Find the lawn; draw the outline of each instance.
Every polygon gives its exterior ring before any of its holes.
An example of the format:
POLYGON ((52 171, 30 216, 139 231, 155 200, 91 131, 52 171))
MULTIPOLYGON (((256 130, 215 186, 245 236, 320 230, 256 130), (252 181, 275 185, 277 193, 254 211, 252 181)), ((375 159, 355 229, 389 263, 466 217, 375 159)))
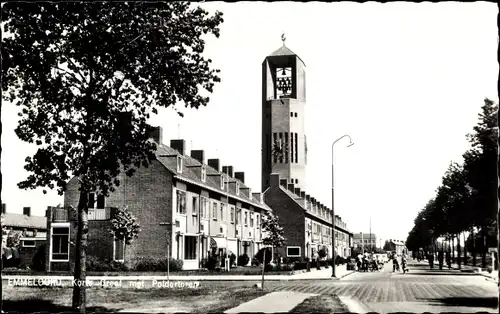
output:
POLYGON ((337 295, 331 294, 324 294, 317 296, 311 297, 305 300, 290 311, 290 313, 344 313, 349 312, 347 308, 340 300, 337 295))
MULTIPOLYGON (((251 283, 232 283, 207 284, 202 282, 197 289, 181 288, 172 289, 164 288, 133 289, 115 288, 101 288, 95 287, 87 288, 87 306, 88 312, 110 313, 115 312, 147 312, 151 313, 160 312, 189 312, 194 313, 221 312, 268 293, 253 287, 251 283)), ((24 287, 16 287, 3 290, 3 311, 26 312, 61 312, 70 311, 72 293, 72 289, 67 287, 42 288, 24 287)))

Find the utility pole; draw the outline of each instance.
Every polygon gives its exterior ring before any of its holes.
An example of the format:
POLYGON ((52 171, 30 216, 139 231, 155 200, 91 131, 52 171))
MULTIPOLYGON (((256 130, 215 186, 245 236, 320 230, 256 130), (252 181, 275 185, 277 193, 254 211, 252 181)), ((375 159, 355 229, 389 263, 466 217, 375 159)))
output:
POLYGON ((372 236, 371 231, 371 215, 369 218, 369 250, 371 253, 372 249, 372 244, 371 240, 372 236))
MULTIPOLYGON (((170 234, 172 234, 168 232, 168 227, 167 230, 166 236, 167 244, 167 280, 169 287, 169 279, 170 257, 170 234)), ((172 223, 170 222, 160 222, 160 225, 163 226, 172 226, 172 223)))

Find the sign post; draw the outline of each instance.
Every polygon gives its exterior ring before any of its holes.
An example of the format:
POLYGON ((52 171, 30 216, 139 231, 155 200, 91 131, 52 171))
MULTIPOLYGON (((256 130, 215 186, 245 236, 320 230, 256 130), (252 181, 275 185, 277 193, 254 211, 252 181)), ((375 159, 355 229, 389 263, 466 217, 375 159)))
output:
MULTIPOLYGON (((168 227, 167 229, 166 237, 167 239, 167 281, 169 286, 170 286, 169 279, 169 274, 170 262, 169 264, 170 258, 170 238, 168 230, 168 227)), ((172 223, 170 222, 161 222, 160 225, 163 226, 172 226, 172 223)))

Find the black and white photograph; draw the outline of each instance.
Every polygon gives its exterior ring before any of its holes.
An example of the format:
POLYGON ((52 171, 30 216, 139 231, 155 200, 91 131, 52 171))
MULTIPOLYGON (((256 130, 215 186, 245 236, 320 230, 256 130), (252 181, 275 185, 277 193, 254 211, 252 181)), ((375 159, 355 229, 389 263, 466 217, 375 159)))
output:
POLYGON ((7 1, 1 3, 1 177, 2 235, 0 313, 419 313, 499 313, 499 174, 498 88, 499 6, 492 2, 295 2, 147 1, 129 2, 53 1, 7 1))

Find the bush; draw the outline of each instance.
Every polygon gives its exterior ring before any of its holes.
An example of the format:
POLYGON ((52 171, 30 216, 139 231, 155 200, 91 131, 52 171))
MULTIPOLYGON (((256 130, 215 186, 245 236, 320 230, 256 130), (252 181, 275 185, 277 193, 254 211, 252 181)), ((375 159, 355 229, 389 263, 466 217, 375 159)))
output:
POLYGON ((247 254, 243 254, 238 257, 238 266, 245 266, 249 264, 247 263, 251 260, 250 259, 247 254))
POLYGON ((349 262, 349 260, 340 256, 336 256, 335 263, 337 265, 341 265, 345 264, 349 262))
MULTIPOLYGON (((230 266, 233 266, 235 264, 236 260, 236 255, 234 253, 230 253, 229 257, 230 261, 230 266)), ((225 260, 227 257, 227 255, 224 255, 223 258, 225 260)), ((226 262, 222 262, 224 263, 226 262)))
MULTIPOLYGON (((142 258, 137 261, 134 268, 137 271, 167 271, 167 259, 163 258, 157 258, 145 257, 147 258, 142 258)), ((184 261, 170 258, 169 263, 169 267, 170 271, 178 271, 182 270, 183 266, 183 262, 184 261)))
POLYGON ((263 263, 264 251, 265 253, 265 259, 266 265, 270 263, 272 258, 271 250, 264 248, 263 248, 259 250, 255 256, 255 257, 261 265, 263 263))
POLYGON ((321 258, 325 258, 327 255, 327 253, 325 249, 320 249, 318 252, 319 257, 321 258))
POLYGON ((129 269, 124 263, 115 261, 103 260, 97 257, 93 256, 87 256, 86 261, 86 269, 89 271, 128 271, 129 269))
POLYGON ((30 268, 36 271, 45 271, 46 269, 46 259, 45 261, 46 255, 46 244, 44 243, 39 246, 32 259, 31 263, 30 268))
POLYGON ((205 259, 202 263, 202 267, 203 267, 211 271, 215 270, 216 269, 218 265, 218 261, 217 257, 212 255, 205 259))

